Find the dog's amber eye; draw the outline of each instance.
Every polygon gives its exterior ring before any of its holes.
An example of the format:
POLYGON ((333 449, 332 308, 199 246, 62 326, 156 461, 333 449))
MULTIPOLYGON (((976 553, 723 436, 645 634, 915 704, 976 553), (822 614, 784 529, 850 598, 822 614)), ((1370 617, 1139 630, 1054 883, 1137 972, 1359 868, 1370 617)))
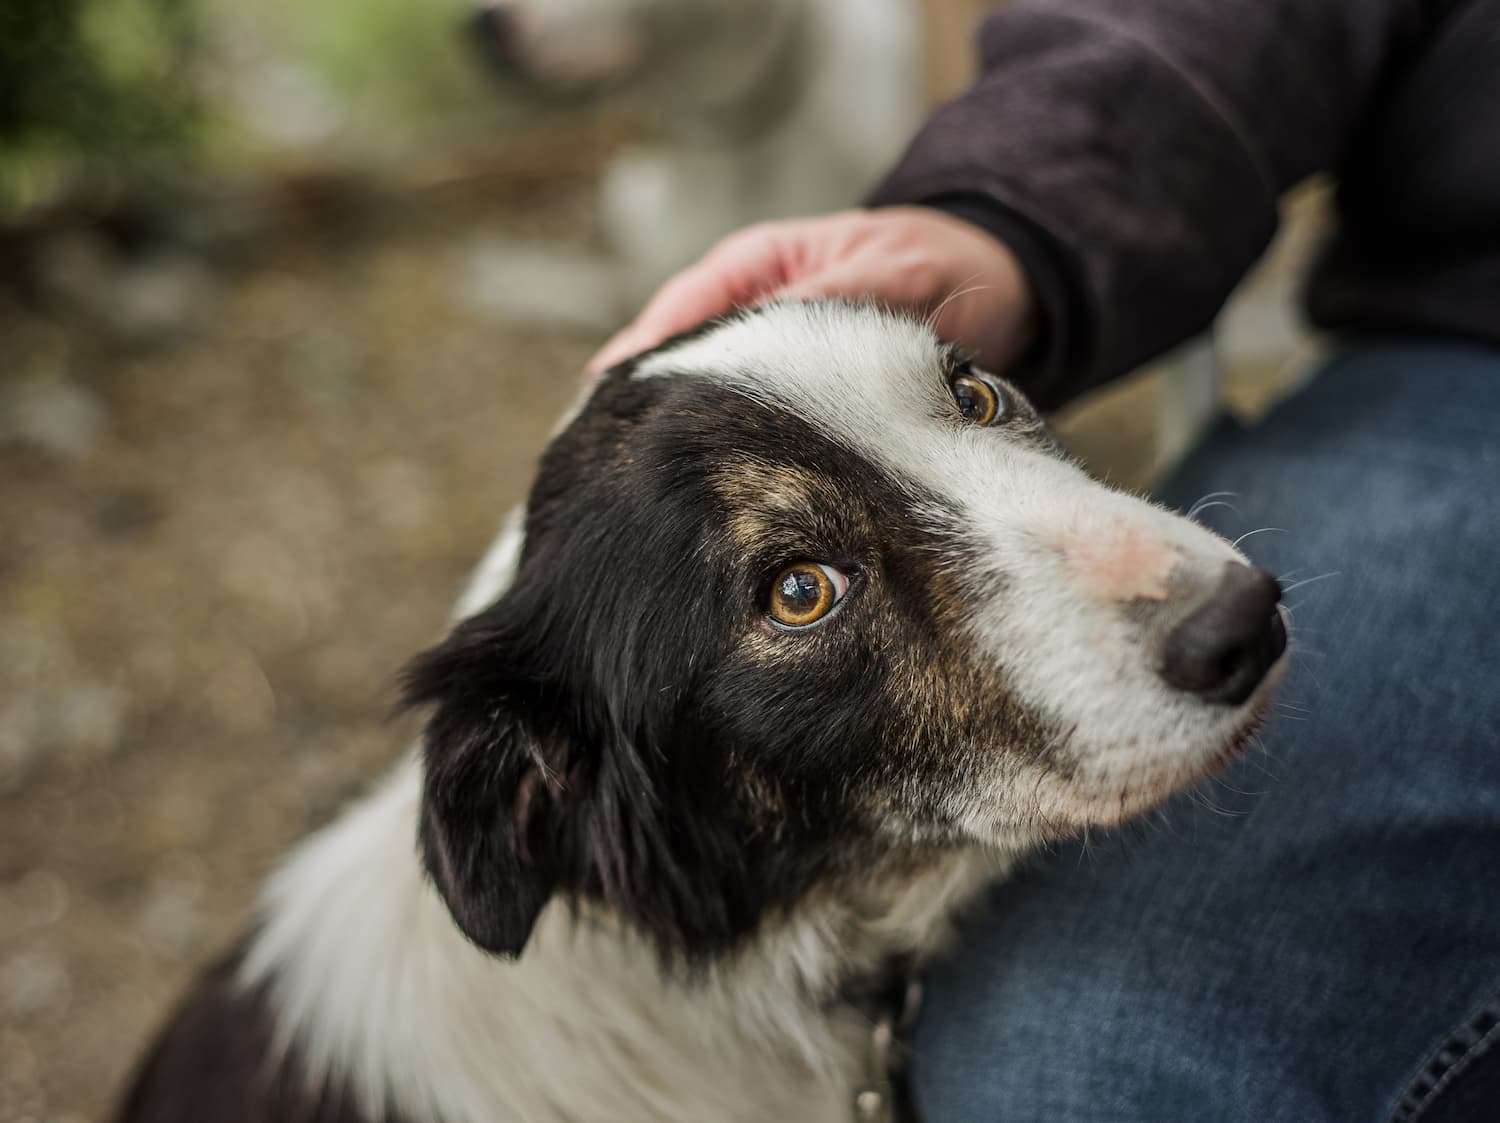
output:
POLYGON ((963 416, 975 426, 988 426, 1000 419, 1004 412, 1004 400, 1001 391, 988 379, 965 367, 952 380, 950 384, 954 398, 963 416))
POLYGON ((770 591, 769 613, 773 622, 785 628, 797 629, 813 625, 827 616, 848 591, 849 578, 834 566, 812 562, 797 562, 786 567, 776 576, 770 591))

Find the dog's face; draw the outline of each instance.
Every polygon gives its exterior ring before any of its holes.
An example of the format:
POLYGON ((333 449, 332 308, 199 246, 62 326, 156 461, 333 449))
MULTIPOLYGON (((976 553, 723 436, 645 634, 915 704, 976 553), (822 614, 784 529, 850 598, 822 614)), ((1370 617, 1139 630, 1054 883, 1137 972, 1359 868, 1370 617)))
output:
POLYGON ((494 72, 539 94, 571 100, 609 95, 653 102, 668 99, 678 105, 723 101, 748 86, 783 42, 798 4, 795 0, 485 0, 471 25, 477 43, 494 72))
POLYGON ((427 732, 423 841, 428 863, 460 926, 487 949, 518 952, 540 907, 553 893, 603 900, 670 948, 710 953, 754 929, 765 915, 894 853, 974 846, 1020 847, 1136 814, 1213 771, 1249 737, 1286 647, 1274 583, 1199 525, 1093 482, 1061 454, 1030 407, 1011 386, 972 369, 919 324, 865 307, 776 305, 682 338, 610 372, 546 452, 528 507, 524 548, 512 588, 412 667, 410 698, 435 707, 427 732))

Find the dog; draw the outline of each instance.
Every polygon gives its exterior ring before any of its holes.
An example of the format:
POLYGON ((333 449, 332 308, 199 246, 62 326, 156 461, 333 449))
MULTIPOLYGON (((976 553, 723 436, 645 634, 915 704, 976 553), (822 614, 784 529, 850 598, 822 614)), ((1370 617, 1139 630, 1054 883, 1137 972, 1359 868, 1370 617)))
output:
MULTIPOLYGON (((473 20, 473 33, 490 70, 510 85, 545 103, 625 107, 647 122, 646 134, 605 167, 600 183, 599 210, 604 240, 621 269, 618 312, 640 305, 663 280, 696 259, 718 238, 749 223, 846 207, 892 165, 922 119, 921 17, 915 0, 506 0, 491 0, 473 20)), ((515 283, 522 290, 537 283, 539 267, 530 255, 518 254, 532 279, 515 283)))
POLYGON ((498 1123, 748 1123, 898 1118, 899 1095, 884 1058, 900 1004, 883 999, 943 948, 966 904, 1041 844, 1126 820, 1218 771, 1248 743, 1288 658, 1278 584, 1201 525, 1094 481, 1064 455, 1016 387, 978 369, 919 322, 864 304, 777 303, 717 320, 607 371, 552 437, 524 510, 511 517, 462 599, 449 636, 409 666, 404 697, 428 714, 420 745, 377 790, 304 844, 271 881, 245 944, 203 980, 148 1057, 119 1117, 124 1123, 498 1123))

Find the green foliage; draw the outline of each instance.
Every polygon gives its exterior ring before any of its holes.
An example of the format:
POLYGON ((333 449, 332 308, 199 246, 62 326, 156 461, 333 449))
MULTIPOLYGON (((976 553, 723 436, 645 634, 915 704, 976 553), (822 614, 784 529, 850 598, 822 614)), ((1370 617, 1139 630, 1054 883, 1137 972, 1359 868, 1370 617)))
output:
POLYGON ((266 14, 274 18, 292 55, 313 69, 338 92, 349 113, 348 129, 358 147, 395 150, 451 140, 458 136, 493 129, 504 113, 492 86, 487 82, 463 28, 478 0, 262 0, 266 14))
POLYGON ((191 138, 196 117, 194 92, 185 72, 193 26, 191 0, 0 0, 0 212, 43 200, 67 180, 83 172, 108 178, 128 175, 161 156, 180 150, 191 138))

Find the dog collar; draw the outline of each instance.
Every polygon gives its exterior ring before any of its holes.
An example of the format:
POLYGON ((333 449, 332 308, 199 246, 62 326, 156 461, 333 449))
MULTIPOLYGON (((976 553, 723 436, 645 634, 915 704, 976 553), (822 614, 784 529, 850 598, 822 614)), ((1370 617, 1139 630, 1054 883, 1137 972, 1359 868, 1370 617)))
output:
POLYGON ((866 1006, 871 1015, 872 1023, 867 1049, 864 1079, 854 1094, 852 1107, 854 1123, 920 1123, 909 1083, 910 1034, 920 1009, 923 985, 907 963, 889 973, 886 987, 877 992, 866 1006))

